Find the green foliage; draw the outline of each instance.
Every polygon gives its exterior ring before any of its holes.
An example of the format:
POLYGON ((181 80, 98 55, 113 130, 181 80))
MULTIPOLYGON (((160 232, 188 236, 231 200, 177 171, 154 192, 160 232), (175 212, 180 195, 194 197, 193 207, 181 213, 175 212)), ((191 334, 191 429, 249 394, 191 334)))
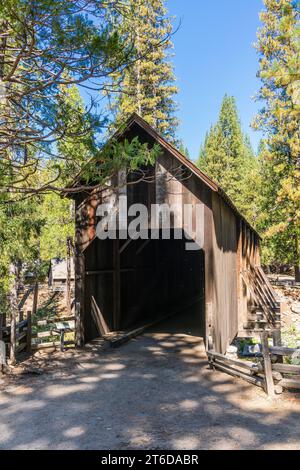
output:
MULTIPOLYGON (((100 92, 103 88, 103 81, 113 72, 123 69, 132 59, 133 43, 128 40, 125 44, 114 24, 106 14, 108 6, 122 16, 123 8, 121 3, 102 0, 52 0, 37 0, 33 2, 28 0, 9 0, 0 3, 0 81, 1 89, 0 110, 1 117, 0 136, 0 191, 13 188, 14 193, 18 191, 32 193, 37 190, 37 180, 35 187, 29 186, 30 176, 44 165, 45 158, 57 171, 67 171, 67 167, 56 147, 68 147, 70 142, 76 143, 77 147, 75 167, 80 165, 81 146, 89 147, 90 152, 94 151, 94 138, 103 127, 104 121, 95 118, 93 111, 98 113, 96 104, 91 99, 91 105, 83 106, 82 101, 75 105, 77 89, 75 85, 84 83, 100 92)), ((69 156, 67 162, 72 170, 69 156)))
POLYGON ((257 196, 259 184, 258 171, 258 163, 250 144, 248 137, 243 135, 234 97, 225 95, 222 104, 218 120, 206 135, 204 143, 200 150, 198 166, 221 186, 248 220, 255 224, 259 214, 257 196))
POLYGON ((115 115, 114 129, 119 127, 132 113, 136 112, 168 139, 174 142, 176 141, 176 135, 177 120, 174 115, 176 107, 173 97, 177 92, 173 70, 168 58, 168 52, 172 47, 170 36, 172 29, 170 21, 166 16, 166 11, 163 0, 125 0, 124 4, 127 8, 127 14, 122 17, 119 22, 119 35, 125 39, 126 45, 134 35, 135 39, 135 59, 133 64, 121 71, 114 73, 107 85, 107 94, 110 104, 110 109, 115 115))
POLYGON ((186 156, 186 158, 190 159, 190 156, 188 148, 181 142, 179 147, 179 151, 185 156, 186 156))
POLYGON ((0 244, 1 248, 0 253, 0 310, 7 311, 7 295, 11 288, 13 280, 9 269, 11 264, 20 267, 25 263, 35 266, 39 251, 39 244, 38 240, 43 222, 39 212, 36 200, 32 199, 25 200, 18 203, 10 203, 7 196, 2 195, 0 199, 0 244))
POLYGON ((290 0, 264 0, 266 9, 261 13, 262 28, 259 30, 257 48, 260 55, 260 68, 259 75, 262 81, 259 97, 264 102, 264 106, 254 123, 254 127, 263 130, 266 135, 264 145, 260 152, 262 189, 260 230, 265 234, 264 248, 264 258, 266 262, 290 263, 299 266, 300 260, 299 240, 300 232, 300 195, 299 172, 300 138, 299 120, 300 116, 300 30, 299 26, 300 12, 300 5, 298 1, 290 0))
POLYGON ((41 215, 44 219, 44 223, 40 235, 40 257, 42 261, 48 261, 53 258, 65 258, 67 254, 66 241, 68 236, 72 236, 74 240, 74 223, 73 204, 68 198, 62 198, 54 193, 45 195, 43 202, 39 207, 41 215))

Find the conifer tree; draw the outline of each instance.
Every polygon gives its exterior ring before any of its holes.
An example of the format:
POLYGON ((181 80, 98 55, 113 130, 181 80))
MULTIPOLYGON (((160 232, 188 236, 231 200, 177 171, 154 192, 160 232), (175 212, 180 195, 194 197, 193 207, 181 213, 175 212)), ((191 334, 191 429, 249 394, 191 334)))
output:
POLYGON ((299 269, 300 259, 299 239, 300 235, 300 188, 299 179, 300 131, 299 127, 300 109, 300 31, 299 27, 300 11, 299 1, 289 0, 263 0, 266 8, 261 14, 261 20, 263 25, 259 31, 257 47, 260 55, 260 68, 259 75, 262 81, 262 86, 259 93, 259 98, 264 101, 264 107, 256 119, 254 126, 264 131, 266 136, 265 143, 260 154, 262 179, 265 183, 262 187, 261 221, 260 225, 265 237, 265 245, 266 261, 270 263, 275 261, 283 263, 290 263, 294 265, 297 280, 300 281, 300 273, 299 269))
POLYGON ((245 216, 255 224, 257 216, 257 204, 256 200, 257 186, 257 173, 258 169, 257 162, 250 144, 249 138, 243 135, 234 97, 225 95, 222 103, 218 121, 210 130, 206 135, 204 143, 200 150, 198 166, 222 187, 245 216))
POLYGON ((190 159, 190 156, 188 148, 182 143, 184 142, 181 142, 179 147, 179 151, 187 158, 190 159))
MULTIPOLYGON (((112 20, 105 15, 109 7, 111 14, 121 18, 126 12, 124 2, 109 0, 6 0, 0 2, 0 113, 1 117, 0 130, 0 193, 10 192, 17 196, 35 193, 39 190, 44 193, 46 185, 49 191, 53 190, 51 182, 41 187, 31 187, 28 183, 33 172, 43 167, 45 161, 52 161, 54 167, 59 171, 64 162, 56 153, 58 143, 71 139, 79 140, 85 136, 74 136, 73 127, 65 128, 63 117, 63 88, 67 85, 78 85, 102 93, 105 80, 115 72, 121 73, 134 59, 134 35, 128 36, 124 42, 112 20)), ((99 113, 99 109, 92 97, 90 105, 93 111, 99 113)), ((75 112, 73 118, 75 131, 78 125, 75 112)), ((111 160, 107 158, 107 168, 111 160)), ((111 174, 116 168, 111 168, 111 174)))
POLYGON ((108 97, 110 104, 110 110, 114 112, 115 121, 112 129, 118 128, 132 113, 136 112, 167 138, 175 143, 177 120, 173 113, 177 110, 173 96, 178 92, 172 66, 169 60, 169 51, 172 47, 170 36, 172 28, 169 18, 167 18, 163 0, 126 0, 125 4, 128 8, 128 14, 122 17, 120 28, 121 36, 131 38, 127 40, 132 41, 132 35, 135 35, 135 51, 137 59, 132 65, 120 72, 114 73, 112 81, 107 84, 108 91, 108 97))

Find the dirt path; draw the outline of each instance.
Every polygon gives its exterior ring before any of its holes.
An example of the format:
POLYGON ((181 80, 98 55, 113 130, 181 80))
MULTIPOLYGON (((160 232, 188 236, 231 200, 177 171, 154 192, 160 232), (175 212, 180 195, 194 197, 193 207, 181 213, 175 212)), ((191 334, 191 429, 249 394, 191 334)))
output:
POLYGON ((300 449, 300 397, 289 395, 272 402, 257 388, 218 372, 212 372, 208 368, 201 339, 189 334, 167 333, 160 329, 139 338, 116 350, 75 352, 56 353, 42 375, 19 378, 0 393, 0 449, 216 449, 300 449))

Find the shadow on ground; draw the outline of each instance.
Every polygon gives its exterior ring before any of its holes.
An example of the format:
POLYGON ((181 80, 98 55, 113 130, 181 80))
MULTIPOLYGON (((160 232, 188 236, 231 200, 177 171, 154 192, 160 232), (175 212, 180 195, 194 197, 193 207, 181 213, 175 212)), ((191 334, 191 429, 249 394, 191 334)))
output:
POLYGON ((300 399, 291 396, 271 402, 260 389, 219 372, 212 372, 208 367, 202 339, 196 335, 193 325, 180 326, 180 320, 162 325, 118 349, 101 351, 85 350, 54 354, 51 360, 52 367, 41 376, 25 378, 9 386, 0 396, 0 449, 212 449, 300 449, 300 399))

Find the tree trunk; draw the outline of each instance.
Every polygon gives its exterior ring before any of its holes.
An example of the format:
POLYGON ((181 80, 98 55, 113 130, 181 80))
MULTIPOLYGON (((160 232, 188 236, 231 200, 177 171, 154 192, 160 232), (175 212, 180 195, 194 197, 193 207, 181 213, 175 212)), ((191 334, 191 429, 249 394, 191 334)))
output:
POLYGON ((11 327, 10 350, 10 358, 12 366, 16 363, 16 324, 18 316, 18 308, 17 285, 17 270, 15 264, 11 263, 9 268, 11 277, 12 277, 13 281, 12 287, 10 293, 10 315, 11 320, 10 323, 11 327))
POLYGON ((300 282, 300 267, 299 265, 295 265, 294 267, 295 273, 295 280, 296 282, 300 282))
POLYGON ((71 237, 67 237, 67 267, 66 288, 66 302, 67 314, 71 316, 71 257, 72 245, 72 241, 71 237))
POLYGON ((297 235, 298 234, 295 234, 294 241, 294 262, 295 260, 294 266, 295 280, 296 282, 300 282, 300 266, 299 264, 300 256, 299 241, 297 235))

